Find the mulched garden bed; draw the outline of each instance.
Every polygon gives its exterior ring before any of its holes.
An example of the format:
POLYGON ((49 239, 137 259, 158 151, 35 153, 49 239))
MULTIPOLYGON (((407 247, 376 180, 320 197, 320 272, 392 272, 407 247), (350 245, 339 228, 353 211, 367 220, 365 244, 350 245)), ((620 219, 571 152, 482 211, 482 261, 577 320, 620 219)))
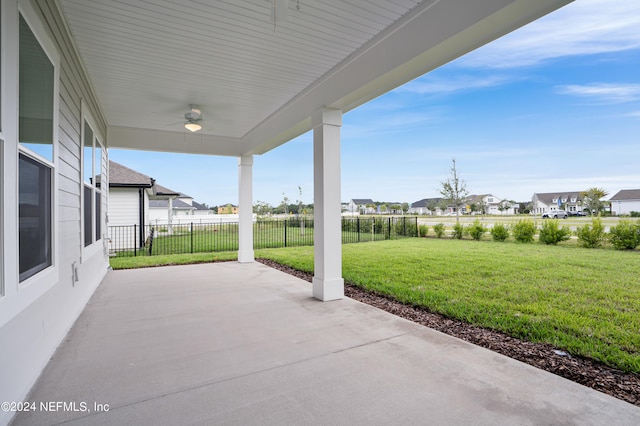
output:
MULTIPOLYGON (((351 298, 378 308, 403 318, 518 360, 607 394, 640 407, 640 375, 617 370, 590 359, 573 356, 548 344, 526 342, 506 335, 500 332, 483 328, 427 311, 423 308, 407 305, 385 296, 364 290, 345 282, 345 295, 351 298)), ((296 270, 267 259, 255 259, 259 262, 307 281, 312 282, 312 274, 296 270)))

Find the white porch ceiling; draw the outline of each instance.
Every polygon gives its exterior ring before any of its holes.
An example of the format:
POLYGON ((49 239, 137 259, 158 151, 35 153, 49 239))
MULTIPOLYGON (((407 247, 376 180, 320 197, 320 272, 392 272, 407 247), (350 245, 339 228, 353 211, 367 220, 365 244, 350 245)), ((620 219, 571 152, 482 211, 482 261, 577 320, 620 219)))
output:
POLYGON ((108 126, 108 143, 110 147, 224 155, 261 154, 311 129, 311 113, 322 107, 339 108, 345 112, 543 15, 569 2, 565 0, 306 0, 288 1, 288 18, 275 26, 271 19, 272 0, 58 0, 99 101, 108 126), (203 131, 188 135, 182 124, 189 104, 199 104, 203 114, 203 131))

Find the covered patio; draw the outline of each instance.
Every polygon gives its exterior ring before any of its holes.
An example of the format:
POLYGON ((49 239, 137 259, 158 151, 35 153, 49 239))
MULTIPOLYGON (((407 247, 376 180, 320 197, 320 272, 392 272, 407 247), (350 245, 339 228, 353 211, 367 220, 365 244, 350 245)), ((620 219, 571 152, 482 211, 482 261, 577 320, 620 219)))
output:
POLYGON ((453 424, 476 425, 519 424, 631 425, 640 423, 640 410, 635 406, 503 356, 399 318, 348 298, 324 304, 310 297, 309 283, 258 263, 221 263, 109 272, 26 399, 37 403, 55 401, 73 404, 51 410, 19 413, 13 425, 97 425, 128 424, 153 425, 200 424, 453 424))

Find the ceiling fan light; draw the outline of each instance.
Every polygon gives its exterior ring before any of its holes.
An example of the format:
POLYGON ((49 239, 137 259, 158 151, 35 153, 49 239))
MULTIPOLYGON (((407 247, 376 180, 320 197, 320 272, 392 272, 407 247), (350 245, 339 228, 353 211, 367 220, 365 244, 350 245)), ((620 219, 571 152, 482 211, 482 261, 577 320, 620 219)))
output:
POLYGON ((186 122, 185 124, 185 128, 190 131, 193 132, 194 132, 198 131, 202 129, 202 126, 199 124, 195 122, 186 122))

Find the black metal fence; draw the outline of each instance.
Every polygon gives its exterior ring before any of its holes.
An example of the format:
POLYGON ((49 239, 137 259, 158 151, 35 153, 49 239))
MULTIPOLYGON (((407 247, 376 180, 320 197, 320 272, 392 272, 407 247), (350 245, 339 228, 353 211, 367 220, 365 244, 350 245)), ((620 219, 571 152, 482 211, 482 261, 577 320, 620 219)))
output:
MULTIPOLYGON (((147 225, 141 230, 138 225, 109 227, 110 256, 141 256, 188 253, 231 251, 238 250, 238 222, 234 223, 196 223, 165 225, 147 225)), ((412 237, 418 237, 417 217, 342 217, 342 244, 412 237)), ((293 217, 292 218, 272 220, 259 220, 253 223, 254 249, 314 245, 314 222, 313 218, 293 217)))

